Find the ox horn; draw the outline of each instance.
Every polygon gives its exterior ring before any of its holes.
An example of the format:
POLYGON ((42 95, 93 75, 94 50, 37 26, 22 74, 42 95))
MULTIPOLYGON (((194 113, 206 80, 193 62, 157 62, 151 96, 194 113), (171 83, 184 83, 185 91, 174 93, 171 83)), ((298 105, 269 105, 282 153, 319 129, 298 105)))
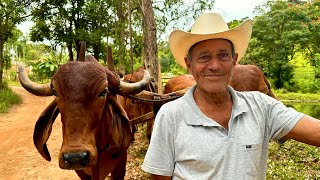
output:
POLYGON ((81 42, 80 45, 79 57, 78 61, 83 61, 84 63, 85 59, 86 45, 86 43, 85 42, 81 42))
POLYGON ((40 96, 52 96, 53 94, 51 90, 50 83, 44 84, 38 84, 30 80, 26 73, 24 66, 19 66, 19 72, 18 70, 20 84, 29 92, 35 95, 40 96))
POLYGON ((142 80, 138 82, 134 83, 127 83, 123 81, 120 81, 119 89, 117 91, 118 94, 123 95, 131 95, 136 94, 140 92, 146 88, 146 87, 150 82, 150 73, 146 70, 144 70, 144 76, 142 80))

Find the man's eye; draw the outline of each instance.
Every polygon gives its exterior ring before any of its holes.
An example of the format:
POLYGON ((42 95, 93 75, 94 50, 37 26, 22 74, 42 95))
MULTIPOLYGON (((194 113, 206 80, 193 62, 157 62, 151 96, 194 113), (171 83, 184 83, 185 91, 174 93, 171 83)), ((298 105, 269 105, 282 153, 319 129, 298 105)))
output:
POLYGON ((204 55, 202 56, 199 57, 201 58, 197 59, 201 62, 205 62, 211 58, 212 57, 208 55, 204 55))
POLYGON ((227 53, 223 53, 219 54, 219 59, 225 61, 231 60, 230 59, 230 55, 227 53))

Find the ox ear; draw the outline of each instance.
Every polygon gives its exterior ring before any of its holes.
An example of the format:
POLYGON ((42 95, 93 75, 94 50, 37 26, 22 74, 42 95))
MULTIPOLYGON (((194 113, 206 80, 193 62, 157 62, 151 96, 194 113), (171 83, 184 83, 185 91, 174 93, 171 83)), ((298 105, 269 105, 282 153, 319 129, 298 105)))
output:
POLYGON ((51 161, 51 159, 46 143, 49 138, 52 129, 52 125, 60 111, 59 110, 56 101, 54 99, 42 113, 36 123, 33 136, 33 140, 36 147, 38 151, 42 156, 44 158, 49 161, 51 161))
POLYGON ((115 95, 111 95, 109 96, 110 100, 108 106, 113 109, 112 112, 113 113, 112 120, 112 131, 111 133, 113 142, 119 147, 120 147, 120 150, 126 150, 130 145, 133 139, 131 126, 128 118, 126 113, 115 95))

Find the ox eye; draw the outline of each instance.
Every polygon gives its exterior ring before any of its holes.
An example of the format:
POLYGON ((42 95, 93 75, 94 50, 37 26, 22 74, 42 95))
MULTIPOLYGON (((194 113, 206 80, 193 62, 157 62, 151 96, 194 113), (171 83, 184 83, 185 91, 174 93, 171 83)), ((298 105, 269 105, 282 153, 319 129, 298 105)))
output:
POLYGON ((109 92, 107 88, 105 89, 97 96, 102 97, 107 96, 105 95, 109 92))
POLYGON ((55 89, 53 87, 52 90, 51 90, 53 95, 56 96, 57 96, 57 93, 55 89))

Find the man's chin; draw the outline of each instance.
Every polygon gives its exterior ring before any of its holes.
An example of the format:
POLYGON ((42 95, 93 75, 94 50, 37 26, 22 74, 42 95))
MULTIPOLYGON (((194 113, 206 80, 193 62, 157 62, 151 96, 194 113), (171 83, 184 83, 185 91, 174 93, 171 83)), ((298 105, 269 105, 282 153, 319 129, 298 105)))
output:
POLYGON ((216 84, 206 84, 202 87, 198 87, 202 89, 202 91, 204 91, 211 94, 219 93, 223 93, 227 91, 228 91, 228 89, 226 84, 218 84, 214 83, 216 84))

